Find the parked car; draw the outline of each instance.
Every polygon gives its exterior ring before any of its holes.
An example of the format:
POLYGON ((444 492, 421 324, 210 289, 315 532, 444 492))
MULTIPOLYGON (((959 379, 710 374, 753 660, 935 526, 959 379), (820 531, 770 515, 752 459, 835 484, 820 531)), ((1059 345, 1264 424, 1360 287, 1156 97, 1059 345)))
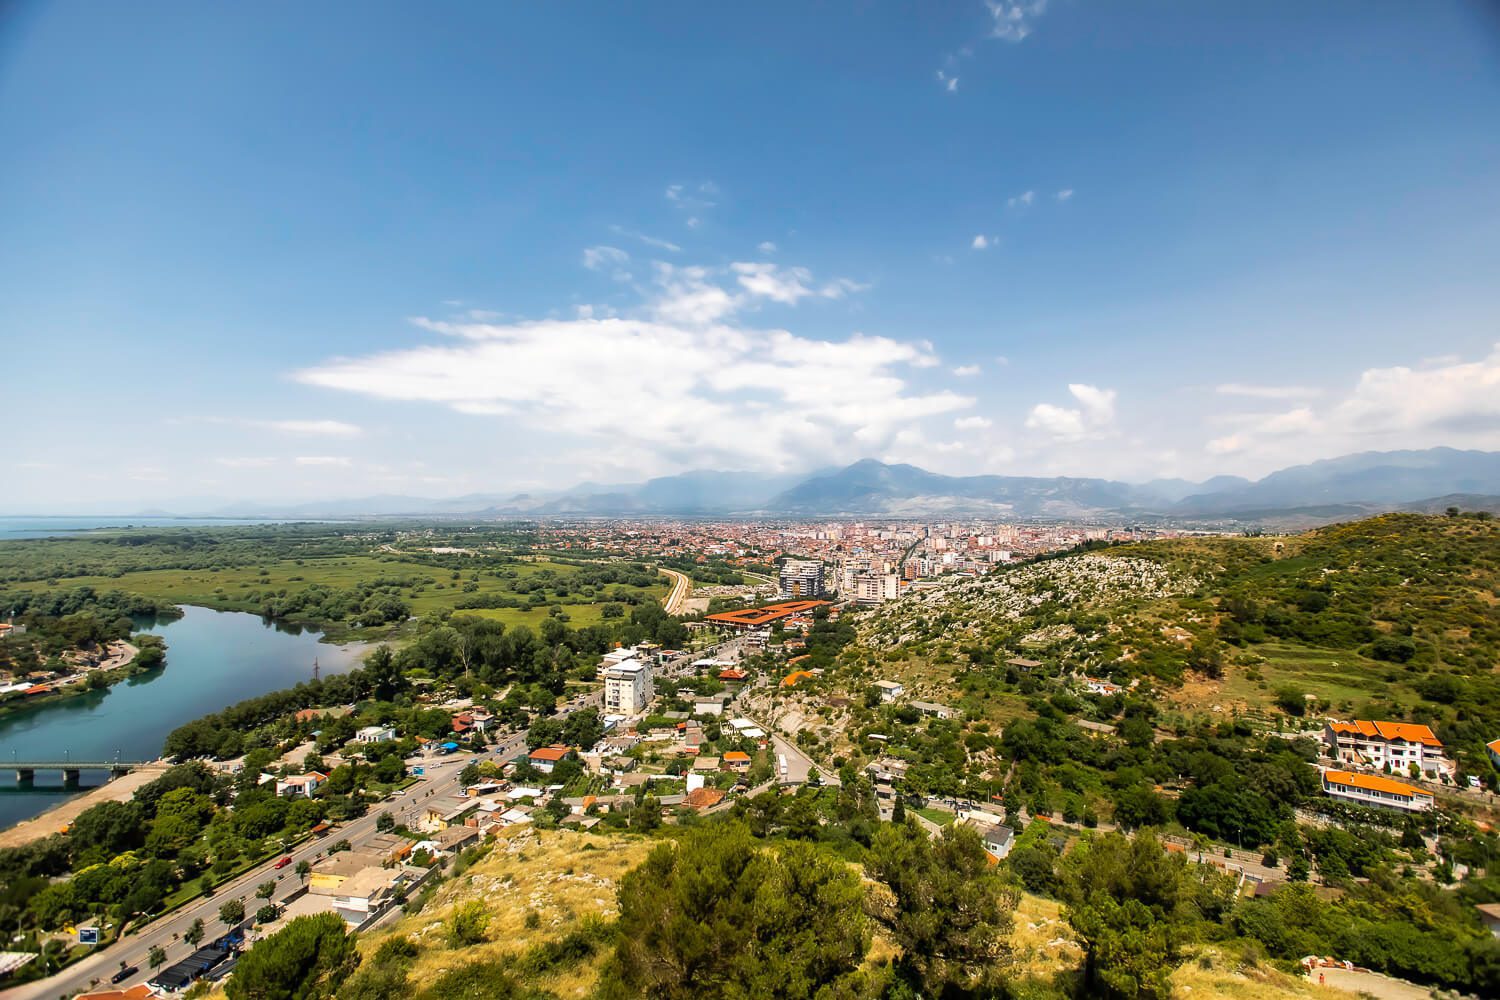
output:
POLYGON ((286 867, 292 862, 292 858, 289 856, 283 856, 274 864, 274 868, 278 870, 286 867))

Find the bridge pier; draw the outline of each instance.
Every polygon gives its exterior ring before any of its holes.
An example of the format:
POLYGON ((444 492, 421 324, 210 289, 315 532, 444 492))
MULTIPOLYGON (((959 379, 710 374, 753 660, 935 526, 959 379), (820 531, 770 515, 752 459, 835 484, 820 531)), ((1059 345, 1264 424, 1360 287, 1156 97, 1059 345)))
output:
POLYGON ((18 785, 28 785, 34 783, 34 770, 29 768, 18 768, 15 773, 18 785))
POLYGON ((80 772, 78 768, 64 768, 63 772, 64 787, 75 787, 79 784, 80 772))

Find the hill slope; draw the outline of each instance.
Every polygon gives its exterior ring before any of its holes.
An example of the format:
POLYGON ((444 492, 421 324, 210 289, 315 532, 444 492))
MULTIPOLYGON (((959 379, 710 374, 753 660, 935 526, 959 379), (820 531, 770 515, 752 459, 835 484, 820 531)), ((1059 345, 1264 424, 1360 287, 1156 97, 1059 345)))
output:
MULTIPOLYGON (((1186 707, 1301 715, 1306 694, 1331 714, 1412 718, 1433 723, 1462 759, 1481 764, 1484 743, 1500 733, 1500 520, 1472 515, 1459 517, 1389 514, 1287 537, 1186 539, 1127 545, 1043 560, 976 580, 957 580, 884 606, 867 616, 859 627, 863 650, 912 660, 910 668, 937 695, 980 691, 975 673, 1004 675, 1006 659, 1019 655, 1059 668, 1175 689, 1186 707)), ((966 707, 984 715, 994 709, 980 697, 966 707)))

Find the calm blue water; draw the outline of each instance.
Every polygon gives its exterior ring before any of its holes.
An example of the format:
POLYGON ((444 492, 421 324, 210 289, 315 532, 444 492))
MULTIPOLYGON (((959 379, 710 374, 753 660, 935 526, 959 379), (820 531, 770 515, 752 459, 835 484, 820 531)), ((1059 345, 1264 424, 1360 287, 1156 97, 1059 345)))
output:
MULTIPOLYGON (((319 632, 277 628, 250 614, 218 612, 188 605, 184 618, 145 629, 161 635, 168 645, 165 667, 106 689, 0 718, 0 829, 37 814, 66 796, 60 772, 37 772, 33 789, 20 789, 6 766, 13 759, 61 758, 65 751, 75 760, 158 758, 165 736, 177 726, 238 701, 310 679, 315 657, 324 676, 349 670, 364 651, 357 645, 342 647, 319 643, 319 632)), ((85 785, 103 780, 86 772, 82 779, 85 785)))
POLYGON ((125 516, 0 516, 0 540, 7 540, 50 537, 91 530, 135 527, 157 529, 174 527, 225 526, 288 523, 304 523, 299 519, 255 519, 125 516))

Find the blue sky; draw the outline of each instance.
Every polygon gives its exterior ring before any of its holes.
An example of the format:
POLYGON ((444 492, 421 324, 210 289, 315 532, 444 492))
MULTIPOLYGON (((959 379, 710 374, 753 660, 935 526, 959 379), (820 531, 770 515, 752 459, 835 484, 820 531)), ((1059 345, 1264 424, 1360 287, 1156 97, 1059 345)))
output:
POLYGON ((644 478, 693 468, 804 469, 871 456, 953 473, 1070 474, 1128 478, 1249 474, 1350 451, 1438 445, 1500 449, 1500 21, 1478 3, 1263 3, 1248 5, 1053 0, 1020 4, 508 5, 19 5, 0 17, 0 310, 11 471, 3 508, 31 513, 210 498, 281 499, 396 493, 436 496, 644 478))

